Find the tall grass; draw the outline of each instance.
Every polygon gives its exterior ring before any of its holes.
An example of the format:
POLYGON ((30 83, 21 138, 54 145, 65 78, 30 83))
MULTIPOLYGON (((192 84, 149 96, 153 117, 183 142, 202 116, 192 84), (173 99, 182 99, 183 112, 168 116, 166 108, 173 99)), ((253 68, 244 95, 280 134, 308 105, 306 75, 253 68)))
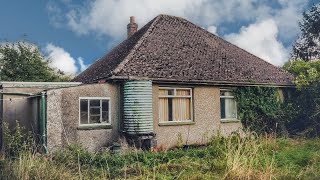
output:
POLYGON ((1 172, 1 179, 20 179, 24 180, 29 179, 298 179, 316 179, 320 177, 320 143, 318 139, 311 140, 301 139, 296 140, 292 139, 277 139, 273 137, 260 137, 254 134, 251 134, 246 136, 234 135, 227 137, 216 136, 212 137, 211 142, 207 146, 195 147, 182 147, 175 149, 159 152, 151 152, 134 150, 115 154, 111 152, 91 153, 77 145, 73 145, 68 147, 62 151, 53 153, 49 155, 32 154, 31 152, 20 153, 18 157, 5 160, 5 165, 1 172))
POLYGON ((251 134, 242 138, 239 136, 234 136, 225 141, 224 141, 226 149, 225 155, 226 163, 226 172, 224 177, 227 179, 231 178, 232 179, 272 179, 274 176, 274 171, 275 167, 274 156, 267 153, 264 148, 264 143, 267 139, 259 138, 255 135, 251 134))

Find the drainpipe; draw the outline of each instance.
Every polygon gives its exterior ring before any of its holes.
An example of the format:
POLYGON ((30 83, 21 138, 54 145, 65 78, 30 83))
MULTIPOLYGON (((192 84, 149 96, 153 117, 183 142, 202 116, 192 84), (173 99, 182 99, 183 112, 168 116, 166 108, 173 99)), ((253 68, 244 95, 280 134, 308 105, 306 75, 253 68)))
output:
POLYGON ((45 92, 41 92, 41 98, 40 102, 41 108, 40 107, 41 111, 41 119, 42 123, 41 121, 42 129, 42 145, 44 149, 45 154, 49 153, 48 152, 47 145, 47 138, 46 123, 47 123, 46 120, 46 94, 45 92))

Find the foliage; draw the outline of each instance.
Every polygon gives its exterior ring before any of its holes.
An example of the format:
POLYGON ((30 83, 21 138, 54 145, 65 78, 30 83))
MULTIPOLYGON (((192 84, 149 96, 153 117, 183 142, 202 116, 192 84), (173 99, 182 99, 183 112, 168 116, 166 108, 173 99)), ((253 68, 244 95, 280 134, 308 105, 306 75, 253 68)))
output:
POLYGON ((4 151, 6 156, 9 157, 15 157, 19 155, 20 153, 28 151, 32 151, 33 146, 33 139, 30 132, 25 133, 22 131, 26 130, 22 127, 21 126, 18 121, 16 121, 15 128, 13 131, 10 130, 7 123, 3 123, 3 128, 4 134, 3 132, 4 147, 4 151))
POLYGON ((297 40, 294 46, 293 47, 293 57, 296 58, 300 58, 306 61, 308 61, 314 59, 319 59, 320 57, 320 8, 320 4, 315 4, 307 11, 303 13, 303 19, 300 23, 301 35, 297 40))
POLYGON ((293 92, 292 94, 292 98, 290 98, 291 103, 292 103, 295 108, 295 112, 297 113, 293 116, 293 120, 291 122, 288 126, 290 133, 293 134, 307 136, 319 136, 320 128, 320 82, 315 82, 317 83, 313 83, 306 87, 304 87, 299 90, 293 92))
POLYGON ((258 133, 269 133, 278 132, 280 133, 285 131, 284 126, 290 119, 291 113, 293 113, 291 104, 281 103, 277 89, 272 87, 238 87, 235 91, 235 96, 237 103, 238 115, 241 120, 243 125, 247 128, 258 133))
POLYGON ((320 61, 316 60, 314 61, 310 61, 306 62, 302 60, 298 60, 294 61, 289 61, 282 67, 286 70, 291 73, 295 76, 295 80, 294 81, 295 85, 299 88, 306 87, 318 81, 319 81, 320 75, 320 61))
POLYGON ((31 44, 27 42, 19 42, 17 43, 8 43, 0 44, 0 80, 9 81, 34 81, 38 82, 43 81, 43 82, 50 81, 67 81, 71 78, 69 76, 62 73, 61 71, 55 70, 49 67, 48 64, 49 61, 43 57, 36 46, 31 44))
POLYGON ((242 138, 238 135, 234 135, 229 137, 214 136, 210 145, 203 147, 197 147, 181 148, 160 152, 132 151, 124 152, 117 154, 110 152, 91 153, 77 145, 72 145, 61 151, 48 155, 39 155, 28 153, 21 154, 18 159, 9 159, 5 160, 7 165, 0 170, 2 179, 20 179, 24 180, 29 179, 82 179, 317 179, 320 175, 320 139, 278 139, 265 136, 263 137, 252 134, 242 138))
POLYGON ((292 92, 291 98, 289 100, 293 106, 295 110, 296 114, 291 116, 293 120, 291 122, 287 127, 288 127, 291 134, 296 134, 310 136, 318 136, 320 129, 320 66, 320 61, 309 61, 307 62, 300 60, 296 61, 291 61, 285 64, 284 68, 295 76, 294 82, 298 89, 292 92))

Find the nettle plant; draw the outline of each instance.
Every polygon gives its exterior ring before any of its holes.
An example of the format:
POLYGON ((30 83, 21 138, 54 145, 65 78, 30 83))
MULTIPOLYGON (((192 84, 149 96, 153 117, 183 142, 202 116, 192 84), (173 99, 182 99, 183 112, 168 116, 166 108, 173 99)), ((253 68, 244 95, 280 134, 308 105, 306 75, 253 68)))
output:
POLYGON ((20 154, 24 152, 31 151, 33 150, 34 143, 33 136, 32 137, 30 130, 26 133, 24 133, 25 129, 18 121, 16 121, 15 128, 12 130, 9 129, 9 125, 6 123, 3 124, 4 136, 3 138, 4 142, 4 151, 6 156, 9 157, 16 157, 20 154))
POLYGON ((277 88, 271 87, 239 87, 235 89, 235 96, 237 103, 238 115, 241 120, 244 127, 248 129, 257 133, 285 133, 285 124, 290 120, 289 116, 292 110, 291 105, 287 103, 281 102, 277 88))

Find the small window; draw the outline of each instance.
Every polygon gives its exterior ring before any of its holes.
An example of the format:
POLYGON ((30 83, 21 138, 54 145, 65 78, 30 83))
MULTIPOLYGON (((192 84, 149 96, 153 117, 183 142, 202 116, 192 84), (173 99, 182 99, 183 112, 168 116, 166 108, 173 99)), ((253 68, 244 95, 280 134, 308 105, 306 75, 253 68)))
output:
POLYGON ((107 98, 80 98, 80 125, 100 124, 109 124, 111 123, 110 116, 110 100, 107 98))
POLYGON ((220 93, 220 100, 221 118, 223 120, 237 120, 237 108, 235 99, 231 90, 221 90, 220 93))
POLYGON ((190 88, 166 88, 162 87, 164 88, 159 88, 159 116, 160 122, 188 122, 192 121, 192 89, 190 88))

